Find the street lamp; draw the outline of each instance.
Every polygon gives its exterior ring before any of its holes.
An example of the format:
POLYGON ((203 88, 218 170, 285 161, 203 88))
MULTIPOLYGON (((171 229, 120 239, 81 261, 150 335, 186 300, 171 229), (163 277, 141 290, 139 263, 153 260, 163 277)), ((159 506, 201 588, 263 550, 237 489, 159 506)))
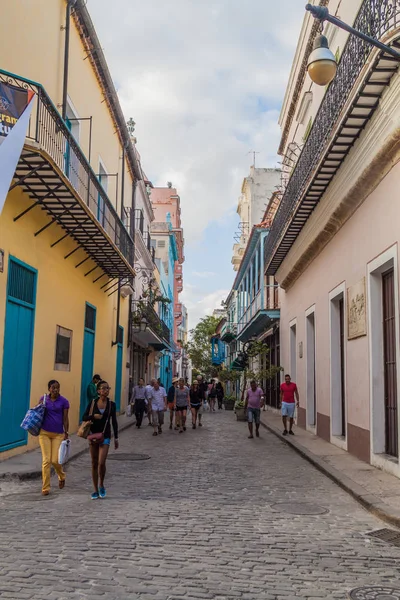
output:
POLYGON ((145 332, 147 328, 148 324, 148 322, 145 316, 144 315, 140 321, 139 325, 139 329, 141 332, 145 332))
MULTIPOLYGON (((313 50, 310 55, 308 62, 308 72, 313 82, 319 85, 325 86, 332 81, 336 74, 337 67, 335 57, 329 48, 327 38, 320 34, 315 40, 313 50)), ((321 22, 327 21, 346 31, 355 36, 360 38, 400 61, 400 53, 391 47, 348 25, 336 17, 330 15, 328 8, 323 6, 307 4, 305 8, 313 17, 321 22)))
POLYGON ((310 55, 308 61, 308 72, 313 82, 321 86, 326 86, 334 79, 337 69, 337 64, 336 59, 329 47, 327 38, 323 35, 318 35, 314 41, 313 50, 310 55))

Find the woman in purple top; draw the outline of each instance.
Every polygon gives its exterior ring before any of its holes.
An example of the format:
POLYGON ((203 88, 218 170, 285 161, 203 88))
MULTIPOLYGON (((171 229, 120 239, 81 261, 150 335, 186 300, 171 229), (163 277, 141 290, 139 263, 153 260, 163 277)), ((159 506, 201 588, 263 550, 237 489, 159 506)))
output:
POLYGON ((46 409, 44 418, 39 436, 39 442, 42 453, 42 494, 47 496, 50 491, 50 486, 51 466, 53 466, 57 474, 59 482, 59 488, 63 489, 65 485, 65 481, 66 477, 62 467, 58 461, 58 454, 61 443, 64 439, 68 439, 69 419, 68 415, 69 407, 69 403, 67 399, 60 395, 60 386, 59 382, 55 380, 51 380, 48 384, 48 393, 40 399, 40 403, 45 402, 46 409))

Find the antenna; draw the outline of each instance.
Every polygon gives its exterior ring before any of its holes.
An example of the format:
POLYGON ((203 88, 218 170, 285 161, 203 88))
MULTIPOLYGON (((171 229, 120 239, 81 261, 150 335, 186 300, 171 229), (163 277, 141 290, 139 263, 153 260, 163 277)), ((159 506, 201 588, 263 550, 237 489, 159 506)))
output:
POLYGON ((256 151, 251 151, 249 152, 248 153, 248 154, 252 154, 253 156, 253 165, 252 165, 255 169, 256 163, 256 154, 257 154, 261 153, 256 151))

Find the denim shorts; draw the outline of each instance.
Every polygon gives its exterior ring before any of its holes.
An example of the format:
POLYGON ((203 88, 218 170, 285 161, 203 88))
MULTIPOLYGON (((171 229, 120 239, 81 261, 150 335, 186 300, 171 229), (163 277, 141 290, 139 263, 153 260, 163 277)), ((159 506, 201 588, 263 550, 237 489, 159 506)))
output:
POLYGON ((248 418, 248 422, 251 423, 255 422, 256 424, 260 424, 260 414, 261 412, 259 408, 248 408, 247 414, 248 418))
POLYGON ((292 418, 294 417, 295 409, 295 403, 290 403, 282 402, 282 416, 286 416, 287 417, 292 418))
POLYGON ((108 447, 111 443, 111 439, 109 438, 105 438, 102 444, 103 445, 108 445, 108 447))

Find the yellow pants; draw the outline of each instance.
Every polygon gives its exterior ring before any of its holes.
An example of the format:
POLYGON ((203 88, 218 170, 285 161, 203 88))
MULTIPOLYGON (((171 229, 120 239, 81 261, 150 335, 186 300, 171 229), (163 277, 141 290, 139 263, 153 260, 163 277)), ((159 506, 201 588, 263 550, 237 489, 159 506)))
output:
POLYGON ((50 491, 51 466, 53 466, 57 474, 59 481, 64 481, 66 477, 62 467, 58 462, 58 454, 61 443, 64 438, 64 434, 58 434, 41 430, 39 436, 39 442, 42 453, 42 491, 50 491))

